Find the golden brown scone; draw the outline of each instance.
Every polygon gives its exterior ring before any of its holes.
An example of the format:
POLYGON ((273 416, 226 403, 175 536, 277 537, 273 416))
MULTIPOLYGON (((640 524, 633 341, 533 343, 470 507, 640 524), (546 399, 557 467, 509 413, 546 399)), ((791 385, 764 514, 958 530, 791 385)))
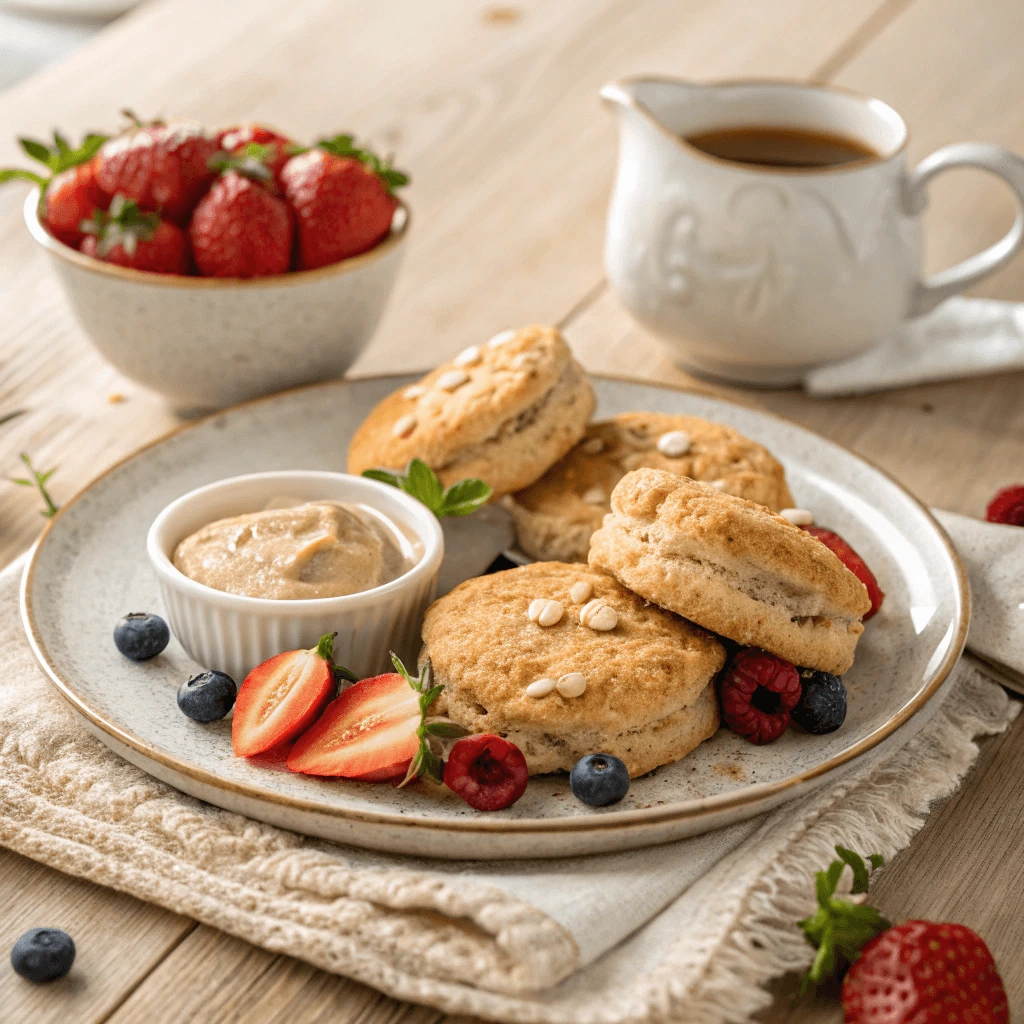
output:
MULTIPOLYGON (((718 729, 718 711, 711 680, 724 663, 724 647, 710 634, 673 614, 645 602, 608 576, 579 564, 539 563, 468 580, 429 607, 423 626, 424 656, 432 660, 436 682, 445 684, 435 709, 474 733, 494 732, 514 742, 524 753, 531 774, 570 769, 581 756, 599 751, 621 757, 633 777, 682 757, 718 729), (540 679, 560 679, 572 673, 581 674, 587 686, 580 696, 563 696, 557 689, 540 698, 528 695, 526 687, 540 679), (581 623, 581 610, 601 601, 614 612, 615 626, 603 631, 581 623), (559 602, 564 609, 558 623, 544 627, 529 618, 530 605, 539 599, 559 602), (587 584, 571 594, 574 584, 587 584)), ((601 613, 604 619, 583 619, 608 626, 608 612, 601 613)))
POLYGON ((861 618, 871 606, 865 587, 822 542, 765 508, 698 482, 652 468, 627 473, 612 492, 612 511, 591 539, 589 562, 591 567, 612 573, 623 584, 641 596, 738 643, 759 647, 801 666, 842 674, 852 665, 856 643, 863 630, 861 618))
POLYGON ((515 520, 518 547, 533 558, 586 562, 591 534, 600 527, 605 514, 610 511, 610 493, 625 473, 643 467, 661 469, 713 484, 724 491, 756 502, 776 511, 794 506, 782 465, 765 449, 728 426, 689 416, 632 411, 589 426, 583 439, 532 486, 513 495, 505 501, 515 520))
POLYGON ((470 476, 485 480, 499 496, 529 485, 566 453, 583 434, 595 402, 591 385, 559 332, 552 327, 534 326, 501 333, 482 345, 472 346, 413 385, 406 385, 380 402, 358 429, 349 447, 348 471, 357 474, 368 468, 404 470, 414 456, 426 462, 446 485, 470 476))

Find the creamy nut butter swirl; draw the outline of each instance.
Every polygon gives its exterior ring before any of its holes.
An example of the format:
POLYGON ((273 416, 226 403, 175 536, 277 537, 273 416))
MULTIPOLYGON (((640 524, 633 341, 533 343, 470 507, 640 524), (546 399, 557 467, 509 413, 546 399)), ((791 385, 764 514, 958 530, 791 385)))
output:
POLYGON ((393 523, 367 507, 324 501, 250 513, 211 522, 177 544, 172 563, 186 576, 213 589, 244 596, 282 600, 319 599, 356 594, 392 582, 411 568, 414 559, 393 523))

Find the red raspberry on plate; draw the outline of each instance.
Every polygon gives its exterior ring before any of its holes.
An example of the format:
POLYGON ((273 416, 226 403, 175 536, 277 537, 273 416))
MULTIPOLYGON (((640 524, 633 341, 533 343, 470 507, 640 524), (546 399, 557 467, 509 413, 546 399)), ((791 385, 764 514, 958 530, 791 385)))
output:
POLYGON ((721 680, 720 695, 723 718, 730 729, 755 744, 768 744, 778 739, 790 724, 790 713, 800 700, 802 690, 798 670, 789 662, 756 648, 742 648, 729 660, 721 680))
POLYGON ((883 603, 885 595, 872 572, 858 553, 842 538, 832 531, 814 526, 805 526, 804 529, 832 550, 843 563, 866 587, 871 603, 870 610, 862 617, 865 622, 875 615, 883 603))
POLYGON ((999 490, 988 505, 986 511, 986 520, 990 522, 1016 526, 1024 526, 1024 485, 1015 485, 999 490))
POLYGON ((524 794, 528 780, 527 764, 521 751, 512 743, 494 734, 479 734, 460 739, 452 746, 444 771, 444 783, 471 806, 478 810, 489 811, 504 809, 517 801, 524 794))

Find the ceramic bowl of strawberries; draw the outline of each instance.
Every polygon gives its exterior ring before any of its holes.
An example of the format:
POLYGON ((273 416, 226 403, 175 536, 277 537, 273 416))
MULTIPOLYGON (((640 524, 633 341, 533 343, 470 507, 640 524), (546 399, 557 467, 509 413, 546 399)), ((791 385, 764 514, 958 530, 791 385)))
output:
POLYGON ((135 123, 114 138, 90 133, 77 149, 56 132, 53 146, 21 139, 24 152, 46 166, 43 173, 18 169, 0 172, 0 181, 26 178, 40 187, 26 198, 24 213, 30 233, 48 253, 79 322, 103 356, 128 377, 167 396, 179 408, 218 407, 291 386, 340 376, 368 343, 382 315, 402 258, 410 214, 396 194, 408 177, 345 134, 306 147, 275 130, 251 123, 213 131, 191 122, 135 123))

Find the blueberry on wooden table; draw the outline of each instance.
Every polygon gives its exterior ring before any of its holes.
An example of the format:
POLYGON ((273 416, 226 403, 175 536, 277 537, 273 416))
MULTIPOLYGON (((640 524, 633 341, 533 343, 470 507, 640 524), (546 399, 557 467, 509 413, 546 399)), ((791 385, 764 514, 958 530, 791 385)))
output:
POLYGON ((180 709, 188 718, 198 722, 206 723, 222 719, 231 709, 236 699, 236 685, 233 679, 223 672, 207 670, 183 682, 177 693, 177 702, 180 709))
POLYGON ((130 613, 119 620, 114 631, 115 644, 120 653, 131 660, 140 662, 151 659, 161 653, 168 645, 170 638, 170 632, 166 622, 159 616, 149 613, 130 613))
POLYGON ((582 802, 591 806, 606 806, 620 801, 628 791, 630 782, 627 767, 619 758, 608 754, 598 753, 585 756, 575 763, 570 774, 570 787, 574 795, 582 802))
POLYGON ((15 943, 11 951, 11 962, 15 971, 27 980, 38 983, 53 981, 64 977, 70 970, 75 958, 76 951, 74 942, 66 932, 52 928, 35 928, 23 934, 15 943))
POLYGON ((844 723, 847 710, 847 696, 845 687, 840 678, 833 674, 804 668, 799 671, 802 690, 801 698, 791 713, 792 720, 809 734, 820 735, 835 731, 844 723))

